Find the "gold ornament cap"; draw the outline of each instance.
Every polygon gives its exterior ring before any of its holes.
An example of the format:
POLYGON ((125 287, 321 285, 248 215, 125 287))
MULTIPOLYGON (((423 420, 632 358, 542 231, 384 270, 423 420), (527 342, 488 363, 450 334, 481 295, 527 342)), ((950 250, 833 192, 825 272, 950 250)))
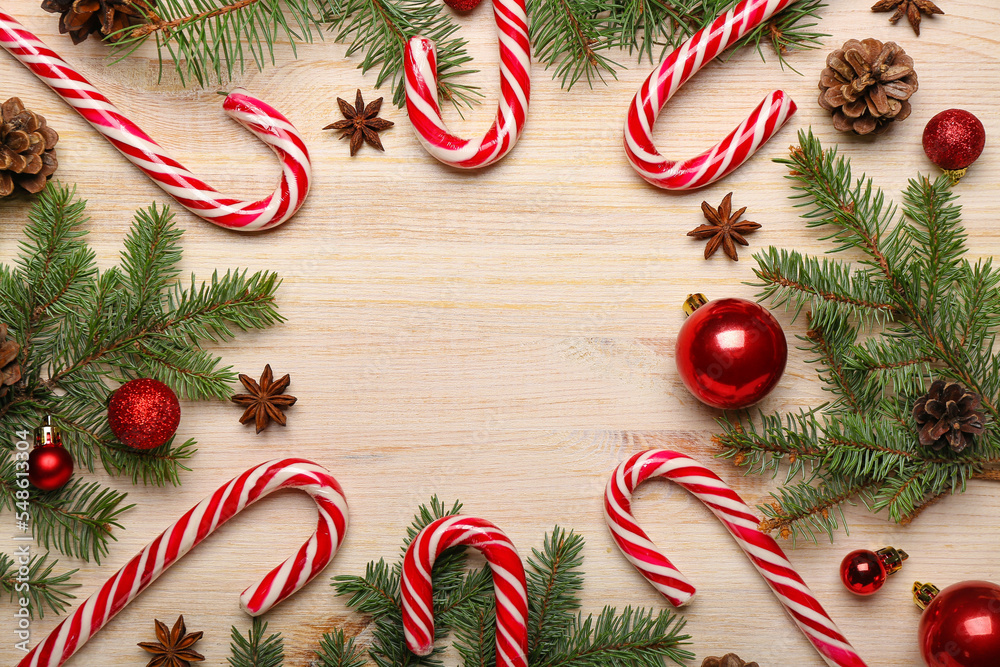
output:
POLYGON ((894 574, 900 570, 904 561, 908 559, 908 554, 904 551, 896 549, 890 546, 876 551, 877 555, 885 568, 888 575, 894 574))
POLYGON ((708 303, 707 297, 701 293, 689 294, 684 302, 682 308, 686 315, 689 316, 695 312, 695 310, 708 303))
POLYGON ((34 447, 55 446, 62 446, 62 442, 61 433, 57 427, 53 425, 51 416, 47 415, 42 425, 35 429, 34 438, 34 447))
POLYGON ((923 611, 940 592, 939 588, 929 583, 914 582, 912 590, 915 604, 923 611))

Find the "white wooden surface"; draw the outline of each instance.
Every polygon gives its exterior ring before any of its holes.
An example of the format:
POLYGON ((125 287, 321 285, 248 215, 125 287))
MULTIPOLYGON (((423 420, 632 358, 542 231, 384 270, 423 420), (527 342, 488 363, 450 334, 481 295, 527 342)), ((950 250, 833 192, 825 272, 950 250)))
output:
MULTIPOLYGON (((717 204, 728 191, 764 229, 751 236, 752 251, 774 244, 818 253, 828 248, 798 220, 780 167, 772 163, 808 124, 894 195, 916 172, 933 170, 919 147, 923 124, 938 111, 959 105, 979 115, 991 137, 986 153, 960 187, 973 257, 1000 255, 994 195, 1000 177, 998 97, 1000 16, 994 0, 941 0, 947 16, 925 20, 922 38, 868 10, 869 0, 833 0, 821 27, 830 34, 822 50, 792 56, 799 75, 745 52, 710 66, 679 93, 657 127, 660 147, 671 156, 701 151, 731 128, 770 89, 781 86, 802 108, 786 129, 751 162, 728 179, 695 194, 668 194, 648 186, 631 171, 620 148, 623 113, 650 66, 621 57, 631 67, 605 86, 564 91, 536 64, 529 124, 519 145, 500 165, 464 174, 440 166, 420 149, 403 111, 386 104, 381 113, 397 126, 384 134, 385 155, 366 147, 353 160, 335 134, 319 129, 340 117, 334 98, 382 94, 333 41, 300 46, 298 60, 281 44, 277 64, 240 82, 287 115, 303 132, 314 158, 314 188, 304 208, 289 224, 264 235, 237 235, 177 212, 185 232, 183 269, 207 278, 214 268, 275 269, 284 279, 278 299, 287 323, 216 348, 228 365, 257 376, 265 363, 292 376, 289 425, 257 435, 237 423, 239 407, 223 403, 184 404, 179 437, 196 437, 201 447, 180 488, 127 488, 135 509, 125 515, 110 556, 100 565, 81 563, 79 596, 84 598, 176 517, 247 465, 281 455, 307 456, 329 467, 343 484, 352 507, 352 526, 343 550, 324 575, 267 617, 287 637, 287 665, 305 665, 322 632, 338 626, 355 635, 367 622, 346 610, 327 584, 330 575, 361 572, 371 559, 393 558, 414 508, 435 493, 501 525, 526 554, 555 523, 587 536, 585 612, 629 604, 659 607, 665 605, 616 552, 604 528, 600 502, 607 476, 622 457, 650 445, 678 448, 709 463, 754 505, 775 486, 767 478, 741 478, 727 461, 712 462, 715 412, 698 404, 679 384, 671 358, 683 297, 690 292, 751 297, 752 260, 702 259, 703 245, 683 235, 701 222, 700 201, 717 204), (814 100, 826 53, 850 37, 896 40, 914 57, 921 84, 910 119, 876 141, 839 135, 814 100)), ((919 662, 915 639, 918 616, 907 591, 915 579, 948 584, 967 578, 1000 579, 997 486, 978 481, 961 497, 945 499, 905 530, 856 508, 848 510, 851 535, 792 549, 789 556, 870 665, 912 666, 919 662), (839 583, 836 566, 848 549, 891 545, 908 550, 912 559, 877 597, 851 598, 839 583)), ((182 612, 190 629, 207 633, 198 646, 211 666, 226 664, 230 626, 249 627, 237 604, 238 592, 293 550, 312 530, 313 514, 308 498, 291 494, 265 501, 227 526, 168 572, 81 651, 71 665, 145 665, 138 641, 153 640, 153 618, 171 622, 182 612)), ((732 650, 767 667, 823 664, 718 523, 679 488, 651 482, 639 491, 636 506, 641 523, 700 587, 700 598, 684 612, 699 658, 732 650)), ((6 1, 4 7, 89 76, 97 86, 185 164, 224 192, 254 197, 272 188, 278 169, 270 153, 224 116, 214 90, 184 90, 169 76, 160 84, 149 51, 107 68, 103 47, 92 40, 77 48, 55 32, 56 19, 28 0, 6 1)), ((90 201, 91 238, 102 265, 114 264, 133 210, 168 198, 12 58, 0 55, 0 95, 18 95, 61 133, 58 176, 90 201)), ((471 77, 489 99, 464 121, 448 113, 460 134, 484 131, 493 114, 497 83, 492 17, 485 5, 463 21, 480 73, 471 77)), ((824 398, 813 369, 793 349, 782 384, 762 406, 766 411, 815 405, 824 398)), ((0 260, 13 258, 29 202, 21 199, 0 203, 0 260)), ((6 630, 0 640, 0 663, 13 664, 19 657, 6 630)), ((31 626, 37 641, 56 624, 49 615, 31 626)), ((790 339, 805 327, 779 314, 790 339)))

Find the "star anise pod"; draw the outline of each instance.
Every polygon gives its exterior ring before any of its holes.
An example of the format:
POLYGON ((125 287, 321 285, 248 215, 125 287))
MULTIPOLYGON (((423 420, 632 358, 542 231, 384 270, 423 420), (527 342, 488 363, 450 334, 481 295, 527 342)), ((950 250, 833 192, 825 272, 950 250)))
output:
POLYGON ((187 633, 183 617, 181 614, 172 629, 168 630, 166 625, 155 619, 157 642, 142 642, 137 645, 153 655, 146 667, 190 667, 191 663, 205 661, 204 656, 190 648, 203 637, 203 632, 187 633))
POLYGON ((272 420, 281 425, 286 426, 286 420, 283 409, 292 405, 297 401, 296 397, 281 393, 290 385, 290 376, 287 374, 275 381, 269 363, 261 375, 259 383, 245 374, 239 374, 239 379, 249 394, 238 394, 231 397, 231 401, 238 404, 247 406, 239 420, 243 425, 254 421, 257 434, 265 429, 272 420))
POLYGON ((705 249, 706 260, 715 253, 721 245, 725 254, 734 261, 738 261, 738 255, 735 243, 747 246, 748 242, 743 235, 755 231, 762 227, 758 223, 750 221, 737 221, 746 212, 746 207, 740 208, 737 212, 732 212, 731 200, 733 193, 729 192, 717 209, 703 201, 701 205, 704 216, 709 221, 686 234, 699 239, 709 239, 705 249))
POLYGON ((894 24, 905 16, 913 29, 916 35, 920 34, 921 13, 929 15, 937 14, 942 16, 944 12, 931 0, 879 0, 871 9, 875 12, 885 12, 894 11, 893 16, 888 20, 894 24))
POLYGON ((366 106, 363 99, 360 89, 357 89, 356 102, 354 107, 344 100, 338 97, 337 102, 345 119, 332 123, 322 129, 329 129, 342 130, 341 138, 350 137, 350 153, 353 157, 365 142, 383 152, 384 150, 378 133, 393 126, 393 122, 377 117, 384 98, 379 98, 366 106))

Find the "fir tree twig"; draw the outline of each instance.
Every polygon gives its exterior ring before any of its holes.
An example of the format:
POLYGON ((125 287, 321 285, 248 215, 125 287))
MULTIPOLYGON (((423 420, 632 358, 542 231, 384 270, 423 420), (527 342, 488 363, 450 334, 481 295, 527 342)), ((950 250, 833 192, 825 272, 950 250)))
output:
POLYGON ((265 637, 265 633, 268 624, 258 617, 254 617, 248 636, 243 636, 234 625, 231 629, 231 655, 228 659, 229 667, 282 667, 284 660, 284 641, 280 633, 275 633, 265 637))
POLYGON ((906 524, 943 496, 963 491, 969 479, 1000 479, 1000 436, 996 428, 1000 398, 1000 363, 992 351, 1000 323, 1000 274, 989 261, 969 262, 956 198, 946 176, 933 181, 922 176, 908 182, 901 211, 867 178, 853 178, 849 161, 822 147, 811 132, 803 132, 788 158, 777 160, 786 166, 808 227, 824 229, 836 252, 850 250, 861 258, 853 263, 828 258, 820 261, 795 251, 770 249, 755 256, 761 297, 798 313, 808 310, 810 328, 802 342, 834 400, 809 412, 720 421, 724 431, 715 438, 727 457, 755 472, 777 471, 782 463, 790 464, 784 484, 774 495, 774 503, 760 507, 766 517, 760 528, 794 538, 830 534, 844 525, 842 505, 859 497, 872 512, 886 511, 891 520, 906 524), (980 396, 986 413, 986 431, 961 451, 920 446, 912 406, 936 378, 957 381, 980 396))
POLYGON ((77 569, 56 573, 52 573, 59 560, 48 561, 48 554, 32 555, 27 564, 28 574, 25 578, 19 572, 21 565, 12 557, 0 552, 0 588, 7 593, 12 603, 21 599, 27 599, 30 618, 44 618, 45 608, 49 609, 56 614, 61 614, 75 596, 68 591, 78 585, 70 582, 70 577, 77 572, 77 569))

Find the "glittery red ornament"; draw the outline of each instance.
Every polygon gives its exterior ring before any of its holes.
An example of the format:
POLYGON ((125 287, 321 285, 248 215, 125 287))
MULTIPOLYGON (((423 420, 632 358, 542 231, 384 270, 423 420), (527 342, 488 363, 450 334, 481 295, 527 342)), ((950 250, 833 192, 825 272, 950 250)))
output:
POLYGON ((446 4, 456 11, 462 13, 469 12, 480 4, 481 0, 445 0, 446 4))
POLYGON ((765 309, 754 302, 733 298, 721 299, 708 302, 703 295, 695 294, 684 303, 689 316, 680 329, 676 346, 675 360, 681 379, 695 397, 710 406, 723 409, 743 409, 759 401, 774 388, 784 372, 787 359, 787 345, 784 333, 776 319, 765 309))
POLYGON ((959 109, 949 109, 934 116, 926 125, 923 134, 923 146, 926 154, 933 163, 941 168, 956 182, 965 174, 968 167, 978 159, 984 149, 986 137, 984 126, 976 116, 967 111, 959 109))
POLYGON ((997 667, 1000 663, 1000 586, 986 581, 965 581, 950 586, 939 592, 931 585, 914 583, 914 594, 918 604, 926 607, 918 626, 918 635, 921 654, 928 667, 997 667))
POLYGON ((111 429, 121 442, 130 447, 144 450, 157 447, 167 442, 177 429, 180 418, 180 407, 177 397, 167 385, 154 379, 136 379, 123 384, 113 395, 108 406, 108 418, 111 429))
POLYGON ((847 589, 851 592, 861 596, 872 595, 882 587, 888 576, 898 571, 908 556, 905 552, 897 550, 891 547, 887 547, 876 552, 869 550, 856 550, 849 553, 842 561, 840 568, 841 579, 847 589))
POLYGON ((28 481, 37 488, 44 491, 52 491, 60 488, 68 482, 72 475, 74 467, 74 463, 71 454, 63 447, 59 432, 51 423, 50 417, 46 423, 35 431, 35 445, 29 455, 28 464, 28 481))

